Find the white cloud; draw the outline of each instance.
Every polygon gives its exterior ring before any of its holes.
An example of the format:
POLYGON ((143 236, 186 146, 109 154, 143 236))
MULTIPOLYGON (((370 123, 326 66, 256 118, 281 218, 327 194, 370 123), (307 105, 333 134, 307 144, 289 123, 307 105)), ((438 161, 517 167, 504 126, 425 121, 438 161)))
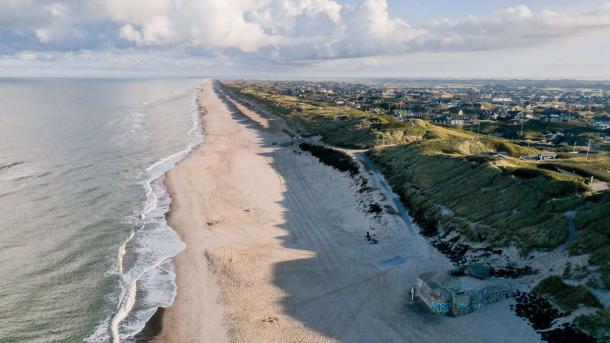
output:
POLYGON ((187 34, 188 43, 195 46, 205 46, 210 47, 233 48, 246 52, 252 52, 265 45, 274 44, 273 37, 265 33, 260 25, 246 20, 244 15, 255 7, 255 1, 239 0, 232 1, 214 0, 193 3, 190 7, 185 5, 180 9, 188 20, 182 22, 182 31, 187 34))
POLYGON ((507 8, 498 12, 497 14, 506 18, 509 19, 514 18, 512 19, 531 18, 534 14, 527 6, 523 5, 517 5, 519 6, 511 7, 507 8))
POLYGON ((172 0, 96 0, 95 6, 105 12, 108 18, 120 22, 128 22, 142 24, 154 17, 166 15, 172 7, 172 0))
POLYGON ((333 55, 339 57, 357 57, 402 52, 406 50, 410 42, 421 34, 418 29, 411 27, 404 21, 399 18, 391 17, 388 11, 386 0, 362 0, 358 6, 345 8, 342 12, 342 28, 343 34, 342 39, 333 44, 333 55))
POLYGON ((447 20, 434 22, 422 27, 426 32, 425 38, 416 43, 412 49, 418 49, 436 51, 458 51, 491 50, 541 45, 565 38, 577 36, 584 33, 610 29, 610 7, 606 6, 596 10, 576 13, 558 13, 547 11, 535 13, 525 6, 518 6, 505 9, 487 17, 470 17, 462 20, 452 21, 447 20))
POLYGON ((170 50, 185 54, 185 58, 198 55, 215 56, 221 60, 250 61, 255 60, 267 63, 286 64, 320 60, 367 57, 425 52, 488 51, 525 47, 535 47, 589 33, 610 32, 610 4, 586 11, 567 13, 547 11, 536 12, 524 5, 503 9, 486 16, 472 16, 455 20, 441 19, 418 25, 412 25, 389 12, 386 0, 361 0, 355 5, 344 5, 338 0, 95 0, 83 2, 71 0, 0 0, 0 29, 11 30, 19 37, 29 34, 40 43, 29 47, 20 41, 0 42, 4 52, 11 51, 16 54, 23 50, 51 51, 97 49, 124 50, 131 53, 170 50))
POLYGON ((43 43, 49 42, 51 39, 51 33, 49 29, 41 28, 37 29, 35 29, 34 32, 39 41, 43 43))
POLYGON ((172 43, 174 36, 174 34, 170 20, 166 17, 162 16, 155 16, 143 24, 141 31, 142 41, 147 44, 159 44, 172 43))
POLYGON ((122 38, 131 42, 133 42, 137 45, 141 45, 143 42, 142 36, 141 32, 136 29, 130 24, 127 24, 122 26, 119 30, 119 36, 122 38))

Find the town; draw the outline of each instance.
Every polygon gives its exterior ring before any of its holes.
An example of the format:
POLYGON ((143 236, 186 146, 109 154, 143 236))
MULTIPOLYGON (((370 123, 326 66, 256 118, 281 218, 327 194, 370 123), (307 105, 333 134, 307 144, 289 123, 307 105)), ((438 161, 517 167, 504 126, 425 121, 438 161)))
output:
POLYGON ((467 81, 459 82, 386 80, 382 82, 318 82, 298 81, 268 82, 266 86, 283 95, 296 97, 304 101, 321 102, 331 105, 390 115, 403 121, 419 118, 440 125, 457 127, 479 133, 510 139, 520 145, 561 148, 591 153, 610 151, 610 83, 600 83, 548 81, 467 81))

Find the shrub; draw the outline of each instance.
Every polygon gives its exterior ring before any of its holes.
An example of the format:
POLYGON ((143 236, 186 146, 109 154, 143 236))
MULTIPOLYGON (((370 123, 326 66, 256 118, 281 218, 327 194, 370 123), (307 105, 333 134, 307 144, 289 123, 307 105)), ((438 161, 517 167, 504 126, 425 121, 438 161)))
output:
POLYGON ((309 152, 316 157, 322 162, 343 172, 349 172, 353 176, 358 174, 359 170, 357 163, 353 159, 352 157, 340 151, 318 145, 315 145, 307 143, 302 143, 298 146, 303 150, 309 152))
POLYGON ((610 342, 610 310, 609 308, 597 311, 595 314, 587 315, 580 316, 575 319, 575 323, 578 328, 589 334, 595 338, 599 343, 606 343, 610 342))
POLYGON ((574 286, 565 284, 559 276, 550 276, 540 282, 533 290, 535 294, 548 298, 561 309, 564 310, 572 311, 582 306, 597 308, 602 308, 602 305, 596 297, 584 285, 574 286))

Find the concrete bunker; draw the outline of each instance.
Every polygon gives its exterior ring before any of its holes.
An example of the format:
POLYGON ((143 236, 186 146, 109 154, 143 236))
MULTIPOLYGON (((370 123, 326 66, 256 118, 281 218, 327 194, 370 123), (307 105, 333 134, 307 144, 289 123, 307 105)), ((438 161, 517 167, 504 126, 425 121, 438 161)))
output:
POLYGON ((500 282, 469 276, 468 274, 456 276, 449 272, 430 272, 428 273, 420 274, 416 281, 415 289, 418 297, 432 311, 443 315, 454 316, 461 316, 475 311, 481 308, 482 306, 500 301, 509 297, 512 292, 510 287, 500 282))

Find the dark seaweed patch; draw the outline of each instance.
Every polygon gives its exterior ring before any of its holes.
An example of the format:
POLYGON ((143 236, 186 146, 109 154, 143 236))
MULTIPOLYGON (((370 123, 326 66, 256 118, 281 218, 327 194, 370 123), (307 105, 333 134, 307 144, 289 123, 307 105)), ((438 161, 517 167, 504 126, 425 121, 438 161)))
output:
POLYGON ((515 295, 516 304, 514 306, 515 313, 520 317, 527 319, 535 330, 548 330, 552 325, 553 321, 569 314, 568 312, 561 312, 551 304, 548 300, 530 293, 520 292, 516 292, 515 295))

